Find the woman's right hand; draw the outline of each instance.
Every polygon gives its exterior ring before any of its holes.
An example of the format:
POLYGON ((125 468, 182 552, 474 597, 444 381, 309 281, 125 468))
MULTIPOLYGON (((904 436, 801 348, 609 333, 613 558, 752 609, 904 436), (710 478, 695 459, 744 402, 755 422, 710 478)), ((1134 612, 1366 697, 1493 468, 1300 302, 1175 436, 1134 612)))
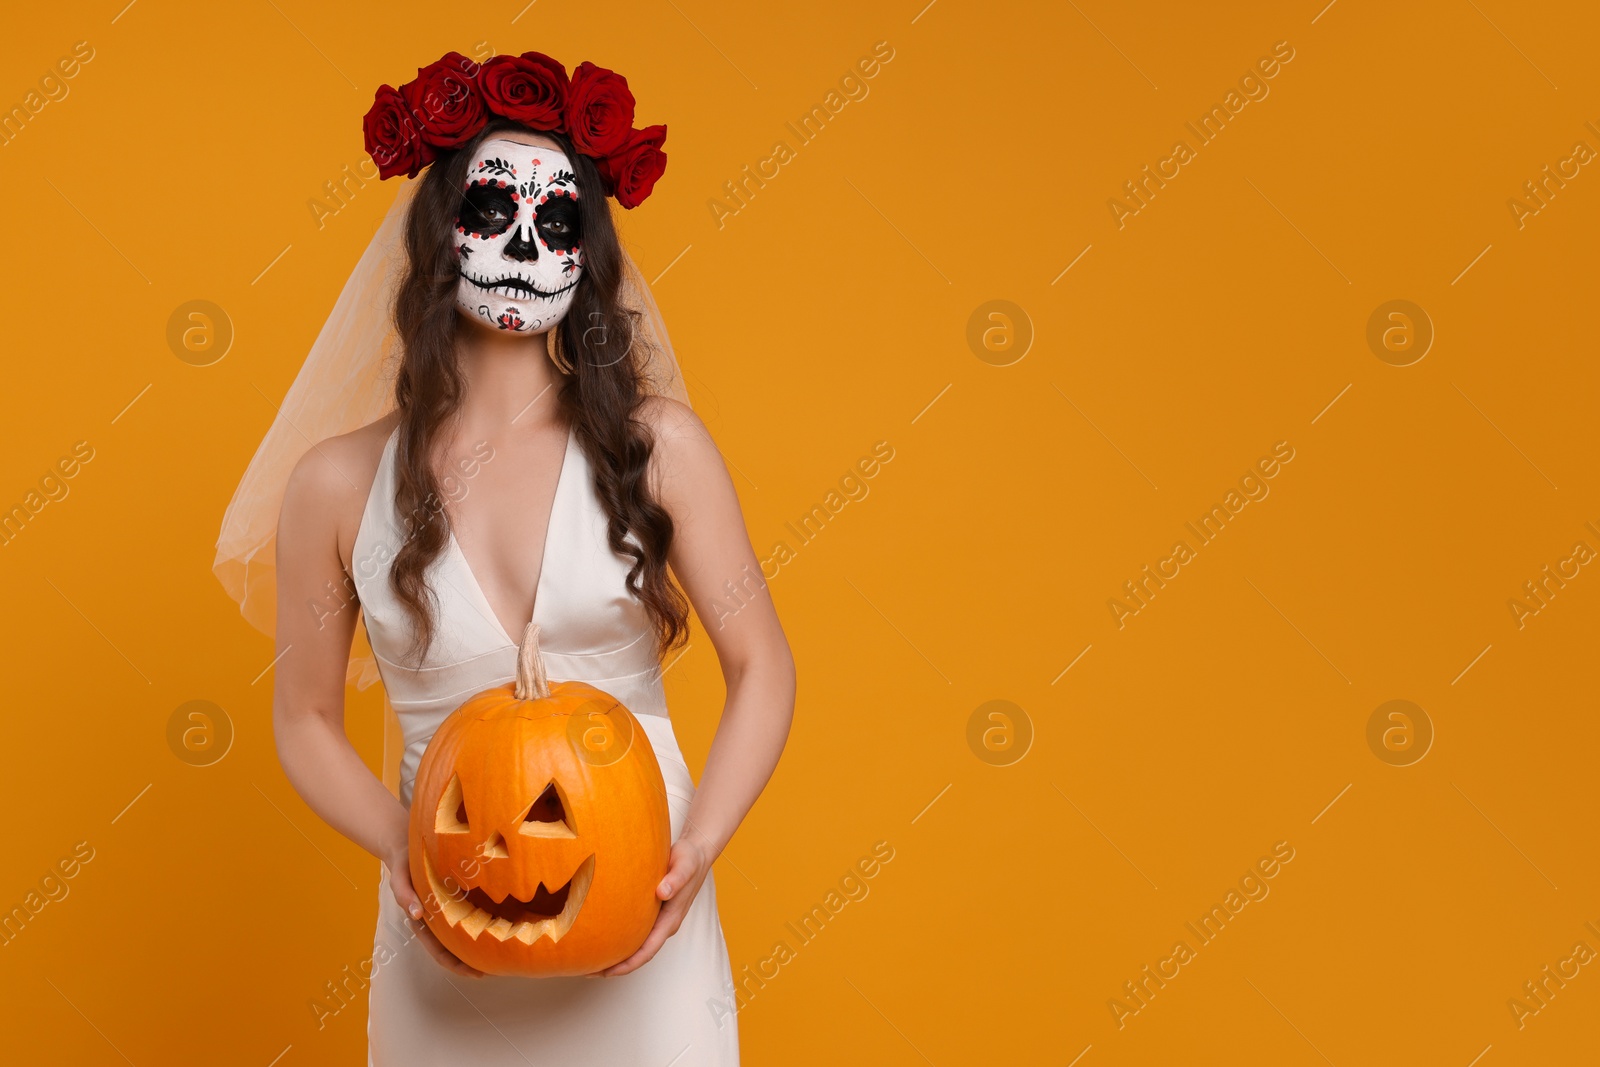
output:
POLYGON ((462 961, 440 942, 423 920, 424 906, 414 888, 411 877, 407 849, 402 849, 385 863, 394 897, 407 917, 416 938, 432 958, 442 967, 460 976, 483 978, 485 974, 462 961))

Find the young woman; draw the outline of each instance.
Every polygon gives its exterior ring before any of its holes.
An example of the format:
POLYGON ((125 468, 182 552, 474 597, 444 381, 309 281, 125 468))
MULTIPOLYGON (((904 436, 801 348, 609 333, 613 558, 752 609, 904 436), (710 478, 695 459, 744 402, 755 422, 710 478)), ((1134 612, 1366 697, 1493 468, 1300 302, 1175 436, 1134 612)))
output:
POLYGON ((676 371, 646 291, 616 237, 607 193, 633 207, 660 173, 663 129, 631 130, 632 95, 618 133, 619 77, 585 63, 569 81, 561 66, 535 52, 476 65, 452 53, 400 90, 379 90, 404 103, 403 122, 386 130, 369 115, 368 144, 385 176, 425 168, 404 215, 404 258, 393 311, 399 359, 390 414, 310 448, 287 477, 276 534, 277 604, 274 729, 287 778, 323 820, 380 859, 384 870, 369 1003, 369 1061, 379 1067, 466 1064, 724 1065, 738 1061, 730 965, 717 913, 711 867, 770 777, 788 734, 795 686, 793 661, 744 527, 734 487, 707 430, 686 404, 661 394, 659 371, 676 371), (514 678, 519 637, 536 621, 549 677, 586 681, 616 697, 637 716, 663 770, 674 838, 655 926, 636 954, 595 976, 533 979, 484 976, 454 957, 422 923, 424 896, 408 874, 407 806, 420 759, 436 727, 469 696, 514 678), (690 604, 702 618, 726 679, 727 699, 698 790, 675 740, 661 685, 663 655, 683 642, 690 604), (344 690, 357 604, 403 739, 396 798, 366 767, 343 733, 344 690))

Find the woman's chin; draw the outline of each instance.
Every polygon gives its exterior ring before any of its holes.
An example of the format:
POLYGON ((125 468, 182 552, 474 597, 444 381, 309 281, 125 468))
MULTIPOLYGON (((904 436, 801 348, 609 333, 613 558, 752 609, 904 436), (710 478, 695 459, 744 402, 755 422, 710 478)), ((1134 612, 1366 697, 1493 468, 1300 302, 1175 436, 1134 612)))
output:
POLYGON ((470 307, 457 302, 458 315, 473 329, 504 337, 530 338, 546 329, 539 322, 538 317, 528 314, 518 304, 502 301, 470 307))

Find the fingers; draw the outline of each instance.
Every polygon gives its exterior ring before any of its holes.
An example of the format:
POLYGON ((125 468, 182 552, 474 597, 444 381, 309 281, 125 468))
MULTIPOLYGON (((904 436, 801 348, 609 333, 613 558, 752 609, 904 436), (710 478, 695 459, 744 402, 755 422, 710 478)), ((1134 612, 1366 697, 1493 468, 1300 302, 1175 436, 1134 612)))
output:
POLYGON ((657 894, 664 902, 650 933, 641 947, 629 958, 598 973, 606 977, 616 977, 627 974, 648 962, 680 927, 704 877, 704 866, 700 849, 680 839, 670 853, 669 870, 657 887, 657 894))
POLYGON ((397 884, 394 893, 397 901, 405 912, 414 920, 422 920, 424 913, 423 908, 417 896, 408 882, 401 884, 397 884))
POLYGON ((391 888, 394 896, 404 912, 414 920, 420 920, 423 916, 424 910, 412 884, 408 873, 391 873, 391 888))
POLYGON ((389 868, 391 889, 395 899, 402 909, 410 918, 417 938, 431 957, 444 968, 453 973, 465 977, 486 978, 485 973, 474 968, 459 959, 442 944, 423 920, 425 909, 412 883, 408 866, 402 859, 389 868))
POLYGON ((654 931, 637 952, 626 960, 599 973, 605 977, 619 977, 632 972, 651 960, 665 942, 667 934, 658 935, 654 931))
POLYGON ((485 973, 463 962, 446 948, 425 925, 418 923, 418 938, 432 958, 447 970, 460 976, 478 978, 486 977, 485 973))
POLYGON ((681 903, 673 902, 664 906, 654 926, 641 947, 629 958, 599 973, 606 977, 616 977, 627 974, 649 962, 665 943, 668 938, 677 932, 687 911, 688 904, 686 900, 681 903))
POLYGON ((669 869, 657 888, 657 896, 663 900, 670 900, 677 891, 690 880, 696 863, 686 850, 674 849, 671 854, 669 869))

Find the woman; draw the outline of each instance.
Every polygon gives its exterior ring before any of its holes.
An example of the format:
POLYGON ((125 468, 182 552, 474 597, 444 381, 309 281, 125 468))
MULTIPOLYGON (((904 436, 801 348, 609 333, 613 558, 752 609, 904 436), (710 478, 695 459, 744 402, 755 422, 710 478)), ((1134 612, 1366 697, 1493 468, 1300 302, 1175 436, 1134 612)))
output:
POLYGON ((665 347, 639 307, 641 286, 616 238, 606 194, 636 205, 661 169, 664 128, 631 130, 632 104, 619 76, 584 63, 569 82, 560 65, 536 53, 475 64, 452 53, 400 90, 383 89, 368 121, 369 147, 385 176, 425 170, 404 218, 405 259, 394 308, 400 359, 391 414, 306 451, 286 483, 277 532, 277 649, 274 724, 280 760, 291 783, 323 820, 383 861, 384 876, 370 995, 369 1061, 382 1067, 442 1064, 736 1064, 738 1053, 729 962, 717 915, 711 866, 765 785, 783 748, 793 710, 794 664, 770 599, 748 576, 759 572, 729 475, 703 424, 685 404, 653 391, 650 371, 665 347), (421 755, 437 725, 468 696, 514 677, 518 634, 537 622, 550 677, 586 681, 618 698, 639 718, 666 778, 673 842, 656 924, 635 955, 588 979, 483 976, 452 955, 421 922, 424 903, 408 872, 406 807, 421 755), (698 790, 691 780, 668 719, 660 678, 663 654, 684 641, 689 604, 705 619, 727 683, 727 700, 698 790), (398 799, 366 767, 343 733, 343 696, 356 616, 329 594, 352 591, 403 735, 398 799), (399 99, 410 122, 384 128, 382 109, 399 99), (728 582, 741 589, 738 611, 728 612, 728 582))

